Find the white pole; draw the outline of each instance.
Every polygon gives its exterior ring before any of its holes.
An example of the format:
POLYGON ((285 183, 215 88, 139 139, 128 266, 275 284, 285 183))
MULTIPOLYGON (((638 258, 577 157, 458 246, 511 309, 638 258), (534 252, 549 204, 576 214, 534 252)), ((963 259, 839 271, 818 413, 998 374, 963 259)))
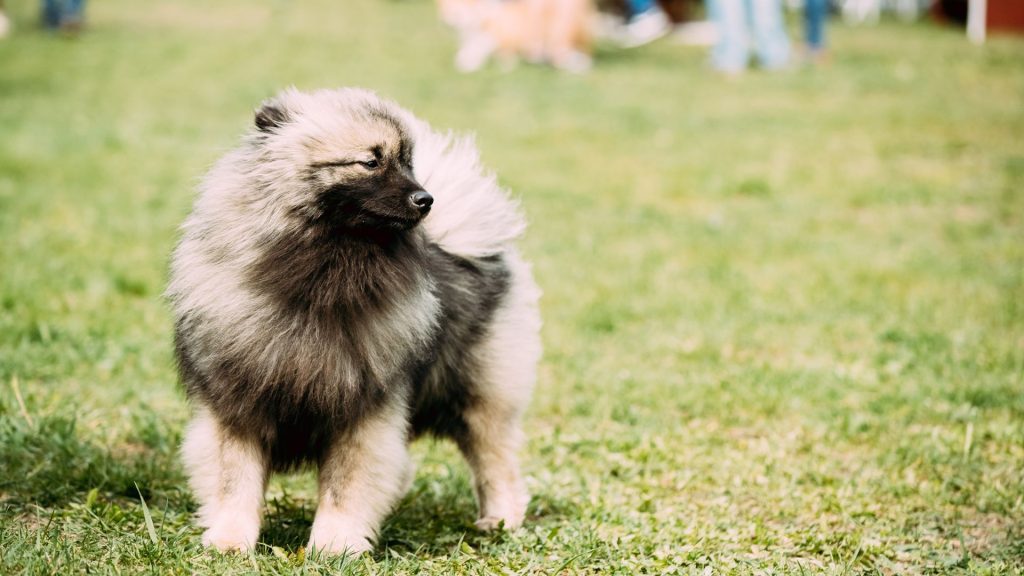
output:
POLYGON ((986 16, 987 0, 969 0, 969 5, 967 25, 967 34, 970 41, 976 44, 984 44, 986 37, 986 16))

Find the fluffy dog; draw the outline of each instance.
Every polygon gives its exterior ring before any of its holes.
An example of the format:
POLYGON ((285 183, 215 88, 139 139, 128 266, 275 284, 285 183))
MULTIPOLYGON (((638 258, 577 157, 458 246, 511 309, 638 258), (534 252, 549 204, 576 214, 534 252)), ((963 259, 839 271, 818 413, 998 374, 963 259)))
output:
POLYGON ((254 129, 206 175, 173 257, 168 296, 176 319, 175 339, 180 375, 195 412, 181 451, 198 502, 204 543, 222 550, 251 548, 257 543, 263 494, 268 474, 311 462, 319 467, 319 501, 308 546, 326 554, 369 550, 381 522, 412 481, 407 443, 426 432, 454 439, 472 469, 478 502, 480 529, 520 526, 529 499, 515 456, 522 440, 520 418, 529 400, 540 353, 538 291, 529 268, 512 244, 525 227, 517 208, 481 167, 472 141, 437 133, 395 104, 364 90, 344 89, 303 93, 291 89, 264 103, 256 112, 254 129))
POLYGON ((521 56, 532 62, 546 62, 559 69, 577 73, 587 72, 593 64, 590 54, 592 9, 591 0, 437 0, 441 20, 458 31, 460 45, 455 61, 456 68, 464 73, 479 70, 493 54, 508 66, 521 56))

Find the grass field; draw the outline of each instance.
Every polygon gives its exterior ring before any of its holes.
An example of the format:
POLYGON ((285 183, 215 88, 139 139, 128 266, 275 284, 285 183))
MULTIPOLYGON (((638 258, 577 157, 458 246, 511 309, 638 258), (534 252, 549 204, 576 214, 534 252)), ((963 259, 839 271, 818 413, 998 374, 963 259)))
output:
POLYGON ((1024 40, 994 38, 985 48, 971 47, 956 30, 892 23, 862 30, 833 26, 831 66, 727 81, 706 71, 704 52, 666 42, 627 53, 602 47, 595 71, 580 78, 531 67, 461 76, 451 70, 454 41, 426 0, 91 2, 89 31, 73 40, 34 30, 36 2, 8 1, 18 29, 0 50, 0 573, 186 573, 611 574, 916 574, 931 573, 1020 574, 1024 571, 1024 40), (527 527, 513 534, 481 535, 472 529, 475 510, 466 468, 449 444, 418 443, 416 484, 384 527, 375 554, 349 560, 305 558, 303 550, 316 494, 311 474, 276 479, 271 485, 261 547, 251 556, 204 552, 176 452, 188 410, 173 373, 170 314, 161 299, 169 253, 200 174, 244 131, 259 100, 292 83, 302 88, 361 84, 393 97, 437 126, 476 132, 485 160, 522 201, 532 225, 524 244, 543 289, 545 357, 527 425, 525 464, 533 497, 527 527))

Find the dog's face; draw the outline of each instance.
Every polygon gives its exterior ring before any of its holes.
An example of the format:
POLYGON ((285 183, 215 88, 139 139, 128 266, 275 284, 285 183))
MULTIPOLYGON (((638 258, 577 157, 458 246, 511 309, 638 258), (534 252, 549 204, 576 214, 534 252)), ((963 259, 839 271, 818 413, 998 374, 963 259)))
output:
POLYGON ((412 164, 413 142, 400 113, 391 105, 367 92, 352 90, 337 90, 305 94, 286 92, 266 103, 256 112, 257 146, 261 146, 265 169, 262 178, 277 179, 272 188, 288 190, 285 201, 289 210, 311 224, 324 225, 334 232, 351 233, 408 230, 417 225, 430 211, 433 199, 414 178, 412 164))

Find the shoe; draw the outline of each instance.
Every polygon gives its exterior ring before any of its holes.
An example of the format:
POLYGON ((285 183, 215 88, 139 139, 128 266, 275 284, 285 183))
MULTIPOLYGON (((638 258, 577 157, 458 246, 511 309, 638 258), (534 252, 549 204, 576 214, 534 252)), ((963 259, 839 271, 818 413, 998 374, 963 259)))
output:
POLYGON ((619 36, 619 44, 625 48, 639 47, 654 41, 664 36, 670 32, 672 27, 667 15, 659 8, 652 8, 631 18, 627 24, 623 27, 619 36))

